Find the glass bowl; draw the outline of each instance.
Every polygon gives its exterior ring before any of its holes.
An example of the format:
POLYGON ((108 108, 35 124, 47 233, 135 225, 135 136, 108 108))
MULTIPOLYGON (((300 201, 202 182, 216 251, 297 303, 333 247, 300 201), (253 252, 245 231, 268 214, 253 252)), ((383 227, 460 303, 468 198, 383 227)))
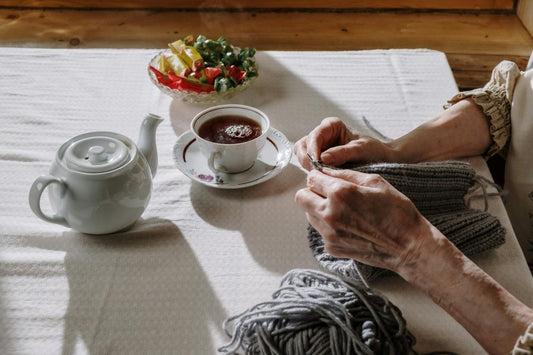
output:
POLYGON ((237 86, 221 92, 214 91, 207 93, 200 93, 183 90, 172 89, 165 85, 159 83, 154 73, 149 69, 149 65, 158 68, 158 62, 160 57, 171 51, 167 49, 160 52, 151 59, 147 69, 149 77, 152 82, 159 90, 173 98, 184 102, 206 104, 214 104, 231 98, 247 89, 255 80, 258 76, 255 76, 246 80, 237 86))

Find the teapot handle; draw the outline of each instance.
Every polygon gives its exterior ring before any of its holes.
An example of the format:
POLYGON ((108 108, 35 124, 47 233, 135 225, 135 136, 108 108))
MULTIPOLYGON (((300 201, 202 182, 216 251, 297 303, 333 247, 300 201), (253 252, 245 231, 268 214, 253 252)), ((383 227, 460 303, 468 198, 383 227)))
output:
POLYGON ((48 185, 52 183, 56 183, 60 185, 63 189, 67 189, 64 183, 61 179, 48 175, 44 175, 38 177, 34 182, 31 187, 29 193, 29 201, 30 207, 36 216, 40 218, 45 221, 58 224, 69 227, 68 223, 65 218, 59 215, 55 215, 51 216, 46 214, 42 211, 40 202, 42 194, 45 189, 48 185))

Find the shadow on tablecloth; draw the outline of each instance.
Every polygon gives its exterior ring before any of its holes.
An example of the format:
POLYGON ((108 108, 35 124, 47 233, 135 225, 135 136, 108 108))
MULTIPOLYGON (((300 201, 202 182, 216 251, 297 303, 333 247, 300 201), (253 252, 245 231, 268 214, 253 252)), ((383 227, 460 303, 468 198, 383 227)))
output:
MULTIPOLYGON (((69 294, 68 307, 64 316, 63 354, 79 352, 79 338, 90 353, 141 352, 155 349, 171 353, 189 344, 204 344, 204 349, 212 349, 215 345, 210 343, 209 323, 219 325, 227 316, 223 310, 193 252, 178 228, 169 221, 158 218, 137 221, 135 227, 125 232, 102 236, 91 236, 72 231, 64 232, 60 238, 28 237, 28 243, 35 247, 66 252, 64 265, 68 280, 69 294)), ((54 283, 54 272, 52 267, 47 276, 54 283)))

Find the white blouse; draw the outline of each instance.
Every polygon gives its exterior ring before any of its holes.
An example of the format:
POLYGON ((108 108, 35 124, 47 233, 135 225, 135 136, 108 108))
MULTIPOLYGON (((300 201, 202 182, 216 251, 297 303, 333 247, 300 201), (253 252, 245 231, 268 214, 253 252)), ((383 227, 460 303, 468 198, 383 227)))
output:
POLYGON ((483 109, 484 113, 488 117, 492 142, 486 153, 486 157, 499 153, 506 158, 505 177, 505 184, 504 188, 507 192, 505 205, 515 233, 531 270, 533 270, 533 69, 522 73, 515 63, 508 61, 502 61, 493 71, 491 80, 482 88, 460 93, 452 98, 448 103, 453 104, 463 99, 470 98, 483 109))

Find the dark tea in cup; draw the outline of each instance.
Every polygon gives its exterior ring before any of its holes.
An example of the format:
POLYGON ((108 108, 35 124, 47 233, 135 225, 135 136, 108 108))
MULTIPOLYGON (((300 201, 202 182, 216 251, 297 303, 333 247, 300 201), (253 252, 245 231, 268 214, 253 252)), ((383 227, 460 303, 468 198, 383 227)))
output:
POLYGON ((195 116, 191 122, 190 128, 199 144, 200 149, 205 158, 210 169, 216 173, 239 173, 245 171, 253 166, 261 150, 265 145, 270 126, 270 122, 266 114, 256 108, 244 105, 234 104, 227 104, 211 107, 202 111, 195 116))
POLYGON ((247 142, 261 136, 262 132, 262 127, 258 122, 245 116, 231 115, 224 115, 220 116, 214 117, 202 124, 198 130, 198 135, 204 139, 215 143, 226 144, 235 144, 247 142))

